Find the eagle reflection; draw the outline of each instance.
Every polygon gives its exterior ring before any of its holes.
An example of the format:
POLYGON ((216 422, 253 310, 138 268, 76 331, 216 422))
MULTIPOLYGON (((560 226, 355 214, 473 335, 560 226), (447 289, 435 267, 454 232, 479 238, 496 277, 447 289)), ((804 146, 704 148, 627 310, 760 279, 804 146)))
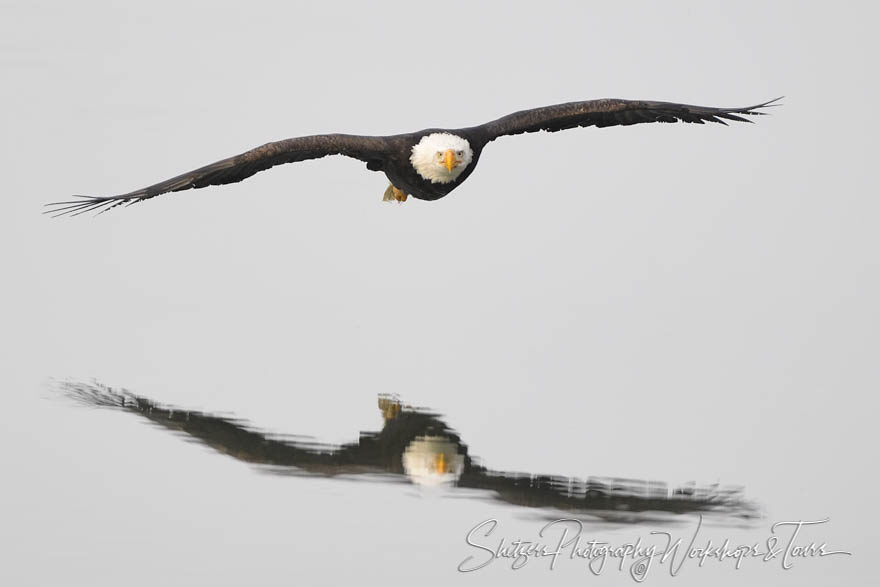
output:
POLYGON ((140 416, 159 426, 183 434, 220 452, 278 474, 333 477, 372 474, 386 475, 421 486, 446 485, 450 487, 487 490, 492 499, 519 506, 547 508, 579 513, 614 522, 645 522, 660 514, 702 513, 742 519, 758 517, 755 506, 743 498, 741 488, 685 485, 671 490, 662 482, 602 477, 576 478, 495 471, 478 464, 456 432, 449 428, 440 415, 402 404, 396 397, 380 395, 377 403, 385 423, 379 432, 361 432, 358 441, 337 446, 305 440, 301 437, 272 435, 234 418, 159 404, 147 398, 102 385, 67 382, 59 387, 63 394, 85 405, 120 409, 140 416))

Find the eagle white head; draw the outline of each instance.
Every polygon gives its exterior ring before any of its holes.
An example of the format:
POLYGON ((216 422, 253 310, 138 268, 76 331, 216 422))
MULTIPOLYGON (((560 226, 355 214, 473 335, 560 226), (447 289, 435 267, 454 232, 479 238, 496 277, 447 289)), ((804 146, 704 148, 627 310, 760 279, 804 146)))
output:
POLYGON ((455 180, 467 167, 473 160, 473 152, 467 140, 461 137, 448 133, 441 133, 437 132, 424 136, 412 149, 412 153, 410 159, 411 163, 420 176, 433 183, 449 183, 455 180))

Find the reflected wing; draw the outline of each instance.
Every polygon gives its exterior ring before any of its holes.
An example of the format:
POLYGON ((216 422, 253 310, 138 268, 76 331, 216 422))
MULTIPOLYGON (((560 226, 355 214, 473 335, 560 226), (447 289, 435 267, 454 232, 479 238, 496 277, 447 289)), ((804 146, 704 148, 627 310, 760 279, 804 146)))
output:
POLYGON ((237 182, 277 165, 319 158, 330 155, 342 155, 358 159, 374 165, 384 160, 388 147, 387 138, 337 134, 330 134, 293 138, 269 143, 248 151, 216 162, 147 187, 124 194, 104 197, 74 196, 74 200, 48 204, 49 209, 47 213, 55 215, 75 215, 91 211, 105 211, 119 205, 136 203, 164 193, 237 182))
POLYGON ((707 121, 726 124, 725 120, 751 122, 742 116, 766 114, 760 110, 774 105, 781 97, 767 102, 748 107, 730 108, 707 107, 666 102, 613 99, 603 99, 568 103, 521 111, 503 117, 481 126, 490 141, 501 136, 541 131, 554 132, 570 128, 594 126, 601 127, 656 122, 684 122, 701 124, 707 121))
POLYGON ((494 499, 517 506, 551 508, 560 510, 581 512, 607 519, 639 521, 634 515, 646 512, 677 514, 686 513, 715 513, 747 518, 756 516, 755 506, 744 499, 742 488, 714 486, 705 487, 687 486, 671 490, 663 482, 634 479, 591 477, 585 480, 569 477, 493 471, 474 464, 457 482, 459 487, 494 491, 494 499))
POLYGON ((126 391, 114 389, 103 385, 68 382, 61 385, 61 391, 70 398, 89 406, 121 409, 138 415, 161 427, 181 433, 219 452, 252 464, 280 467, 295 467, 309 473, 319 475, 334 475, 348 473, 384 472, 370 463, 360 463, 349 455, 354 447, 347 445, 341 447, 313 442, 306 442, 301 438, 273 435, 253 428, 242 421, 218 415, 195 411, 189 411, 161 405, 126 391))

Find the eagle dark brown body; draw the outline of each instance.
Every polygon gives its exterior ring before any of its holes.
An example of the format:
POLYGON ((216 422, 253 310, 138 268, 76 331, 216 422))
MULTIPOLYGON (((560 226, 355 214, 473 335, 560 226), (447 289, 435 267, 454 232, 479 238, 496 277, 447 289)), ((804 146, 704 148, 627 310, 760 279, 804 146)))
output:
MULTIPOLYGON (((474 129, 461 129, 457 130, 441 129, 428 129, 412 134, 387 137, 389 147, 386 158, 376 170, 384 171, 393 186, 418 199, 431 201, 442 198, 466 180, 476 167, 481 152, 487 141, 481 135, 479 126, 474 129), (462 137, 468 141, 473 151, 473 160, 457 179, 449 183, 431 183, 420 176, 410 162, 410 154, 413 148, 423 137, 435 133, 447 133, 462 137)), ((375 169, 368 162, 367 169, 375 169)))

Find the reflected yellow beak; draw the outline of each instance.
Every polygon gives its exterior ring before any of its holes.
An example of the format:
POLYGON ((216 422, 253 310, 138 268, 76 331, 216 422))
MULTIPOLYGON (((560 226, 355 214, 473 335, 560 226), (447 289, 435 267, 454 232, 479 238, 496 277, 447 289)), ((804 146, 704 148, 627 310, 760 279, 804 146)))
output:
POLYGON ((447 149, 444 154, 444 164, 449 171, 453 171, 451 170, 458 165, 455 153, 452 149, 447 149))
MULTIPOLYGON (((435 469, 437 473, 442 474, 446 473, 446 462, 444 453, 438 453, 435 458, 435 469)), ((446 152, 449 153, 449 151, 446 152)))

